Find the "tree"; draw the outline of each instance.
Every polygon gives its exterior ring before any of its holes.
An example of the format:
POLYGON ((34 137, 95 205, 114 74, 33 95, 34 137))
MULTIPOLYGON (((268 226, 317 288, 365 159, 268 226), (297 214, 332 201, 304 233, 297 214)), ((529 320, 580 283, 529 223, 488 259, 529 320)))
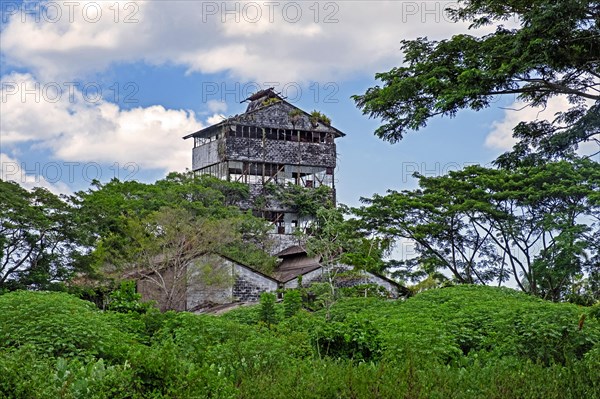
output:
POLYGON ((289 289, 284 292, 283 304, 284 306, 284 316, 287 318, 294 316, 302 307, 302 296, 299 290, 289 289))
POLYGON ((357 229, 355 220, 345 220, 344 215, 349 213, 349 209, 345 205, 341 205, 336 208, 327 208, 323 207, 317 210, 315 217, 315 225, 310 234, 303 237, 307 254, 318 258, 323 270, 323 274, 328 292, 324 293, 321 298, 324 302, 328 318, 330 308, 339 295, 336 288, 336 277, 342 268, 340 264, 348 264, 364 270, 377 271, 381 272, 382 258, 388 248, 389 240, 369 237, 369 233, 362 232, 357 229))
POLYGON ((383 85, 370 88, 362 95, 353 96, 358 107, 371 117, 381 118, 384 124, 375 131, 380 138, 393 142, 400 140, 408 130, 417 130, 425 126, 431 118, 439 115, 453 117, 461 109, 480 110, 490 106, 497 96, 515 95, 528 106, 544 106, 552 96, 565 95, 572 107, 558 114, 555 120, 522 123, 515 127, 514 136, 520 140, 511 153, 497 159, 498 164, 508 166, 520 162, 536 163, 544 160, 571 157, 578 144, 590 141, 600 143, 600 1, 586 0, 458 0, 458 6, 448 11, 454 20, 471 22, 471 29, 492 25, 496 26, 495 32, 481 37, 465 34, 456 35, 447 40, 431 41, 426 38, 402 42, 405 65, 376 75, 383 85), (519 28, 508 28, 501 24, 514 17, 518 22, 519 28))
POLYGON ((205 265, 199 260, 205 255, 219 253, 220 249, 240 239, 240 233, 234 224, 236 219, 212 219, 195 217, 188 210, 173 208, 164 208, 141 220, 132 220, 132 241, 127 250, 118 258, 113 258, 111 262, 119 273, 130 271, 139 271, 138 276, 151 283, 159 293, 159 302, 163 310, 175 309, 176 305, 185 299, 187 285, 197 280, 214 284, 229 283, 227 277, 211 265, 205 265))
POLYGON ((593 282, 598 273, 598 252, 600 248, 598 219, 600 207, 597 194, 600 189, 600 164, 587 160, 580 160, 552 162, 536 166, 521 166, 513 171, 472 166, 438 177, 419 177, 419 190, 390 193, 364 200, 368 205, 354 211, 362 217, 363 229, 391 238, 409 239, 416 243, 417 257, 394 264, 405 278, 417 280, 442 270, 449 271, 457 282, 486 284, 495 280, 500 284, 508 279, 508 273, 523 291, 552 300, 564 300, 584 272, 593 282))
POLYGON ((375 232, 384 237, 395 240, 399 239, 414 243, 418 257, 390 263, 396 270, 394 274, 406 281, 417 281, 442 269, 449 271, 458 283, 485 284, 495 279, 506 280, 506 272, 501 271, 502 259, 496 250, 490 232, 483 232, 467 214, 469 208, 464 206, 469 189, 467 183, 458 179, 442 177, 438 178, 427 178, 422 176, 418 179, 422 189, 411 191, 396 192, 391 190, 386 196, 375 195, 372 199, 362 199, 370 206, 356 209, 355 213, 361 217, 366 231, 375 232))
POLYGON ((49 289, 55 284, 66 281, 80 266, 79 257, 88 250, 83 243, 76 224, 77 218, 70 203, 42 188, 36 188, 31 191, 26 190, 16 183, 0 181, 0 288, 26 288, 49 289))
POLYGON ((275 260, 266 253, 269 248, 269 241, 267 237, 268 226, 265 221, 243 212, 235 205, 248 197, 248 186, 241 184, 222 181, 210 176, 196 176, 191 173, 171 173, 166 178, 151 184, 146 184, 134 181, 124 182, 114 179, 106 184, 95 183, 93 188, 85 192, 77 192, 73 199, 77 206, 82 219, 81 228, 87 232, 89 244, 95 248, 89 260, 96 268, 102 268, 107 261, 111 263, 127 254, 132 254, 141 243, 133 239, 147 227, 144 223, 156 224, 159 213, 165 216, 165 208, 186 215, 185 220, 209 221, 229 220, 223 224, 236 229, 235 233, 244 238, 223 244, 220 249, 223 253, 245 264, 265 270, 273 267, 275 260))

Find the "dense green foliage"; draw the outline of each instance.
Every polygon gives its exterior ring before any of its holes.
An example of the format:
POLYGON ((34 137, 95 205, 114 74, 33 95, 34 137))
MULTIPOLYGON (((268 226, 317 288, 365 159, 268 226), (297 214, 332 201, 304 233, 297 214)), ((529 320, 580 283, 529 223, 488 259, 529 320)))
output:
POLYGON ((556 301, 576 298, 591 304, 600 299, 600 274, 598 270, 600 247, 600 226, 597 219, 600 214, 600 164, 587 160, 552 162, 537 166, 522 166, 513 170, 495 169, 473 166, 438 177, 419 176, 419 189, 401 192, 391 191, 386 195, 363 200, 369 205, 355 210, 363 229, 390 239, 410 239, 416 243, 417 257, 396 263, 398 276, 408 281, 416 281, 440 271, 450 272, 455 281, 461 283, 501 283, 511 278, 525 292, 556 301), (588 276, 582 285, 583 275, 588 276))
MULTIPOLYGON (((148 257, 162 254, 162 249, 171 244, 177 245, 185 241, 193 242, 198 246, 195 254, 187 253, 189 257, 204 252, 222 252, 259 269, 273 267, 273 261, 267 256, 261 256, 260 252, 267 245, 266 234, 268 227, 264 221, 241 211, 236 205, 241 201, 248 198, 248 187, 242 184, 223 181, 210 176, 196 176, 191 173, 173 173, 151 185, 133 181, 125 182, 114 180, 106 184, 95 183, 95 189, 77 193, 73 200, 79 207, 79 212, 87 223, 81 226, 89 231, 94 251, 91 257, 94 264, 99 267, 108 262, 113 265, 122 266, 137 260, 142 252, 148 257), (174 234, 156 234, 156 230, 164 230, 174 234)), ((179 257, 181 253, 172 256, 179 257)))
POLYGON ((364 229, 384 237, 415 243, 418 256, 389 263, 398 267, 397 276, 407 281, 438 285, 441 271, 458 283, 501 284, 509 279, 514 280, 522 291, 557 301, 565 300, 590 304, 600 299, 600 231, 598 201, 599 163, 591 160, 598 152, 577 153, 583 143, 598 144, 600 131, 600 3, 592 0, 460 0, 453 4, 448 3, 446 12, 456 21, 468 22, 473 34, 462 33, 436 42, 425 38, 402 41, 404 64, 375 76, 382 83, 353 98, 363 113, 383 121, 375 135, 390 142, 398 142, 409 131, 424 128, 431 119, 440 116, 454 117, 459 111, 467 109, 478 111, 490 106, 502 96, 516 96, 518 107, 545 107, 552 98, 563 97, 570 105, 549 119, 518 123, 512 130, 517 142, 512 151, 500 156, 494 163, 497 168, 470 167, 438 177, 418 176, 420 189, 363 199, 369 204, 356 212, 362 219, 364 229), (478 28, 495 28, 491 33, 481 34, 478 28))
MULTIPOLYGON (((183 280, 188 274, 187 265, 199 256, 208 253, 220 253, 265 272, 271 271, 277 261, 265 251, 271 246, 266 234, 270 228, 267 222, 241 210, 236 204, 248 198, 248 187, 242 184, 222 181, 210 176, 196 176, 191 173, 171 173, 163 179, 150 184, 133 181, 122 182, 115 179, 105 184, 94 182, 91 189, 77 193, 69 197, 60 197, 40 188, 28 191, 14 183, 0 181, 0 291, 20 289, 71 290, 104 305, 108 300, 107 295, 116 284, 110 279, 120 280, 125 273, 144 268, 159 273, 171 267, 179 271, 178 277, 183 280), (68 284, 74 277, 77 285, 68 284)), ((157 280, 157 287, 165 296, 164 305, 167 309, 174 300, 169 289, 157 280)))
POLYGON ((276 304, 270 329, 262 321, 260 306, 237 309, 219 317, 181 313, 119 313, 99 310, 89 303, 61 293, 16 292, 0 295, 0 398, 194 398, 199 397, 238 398, 429 398, 436 397, 487 398, 590 398, 600 396, 600 322, 595 309, 548 302, 511 290, 477 286, 459 286, 427 291, 405 301, 386 301, 375 298, 359 298, 340 300, 331 307, 329 321, 322 312, 310 313, 301 310, 293 316, 276 304))
POLYGON ((441 41, 431 41, 426 38, 403 41, 404 65, 376 75, 383 85, 370 88, 362 95, 354 96, 355 101, 365 114, 382 119, 384 123, 376 132, 379 137, 394 142, 401 139, 406 131, 424 127, 431 118, 441 115, 453 117, 461 109, 480 110, 490 106, 499 95, 515 95, 526 104, 536 106, 545 105, 552 96, 564 95, 572 106, 560 113, 555 120, 522 123, 515 127, 514 134, 519 141, 512 152, 498 160, 500 164, 508 165, 524 161, 533 162, 572 155, 579 143, 597 141, 600 133, 600 95, 598 91, 600 83, 600 23, 600 4, 593 0, 462 0, 449 5, 450 14, 455 20, 468 22, 473 29, 491 25, 496 28, 494 32, 486 35, 459 34, 441 41), (518 27, 510 27, 509 20, 517 21, 518 27))
POLYGON ((79 247, 85 244, 84 236, 78 228, 78 217, 73 206, 54 194, 43 188, 37 188, 31 191, 26 190, 16 183, 0 181, 0 290, 24 288, 45 289, 60 288, 60 283, 70 278, 74 272, 85 270, 80 261, 79 247))

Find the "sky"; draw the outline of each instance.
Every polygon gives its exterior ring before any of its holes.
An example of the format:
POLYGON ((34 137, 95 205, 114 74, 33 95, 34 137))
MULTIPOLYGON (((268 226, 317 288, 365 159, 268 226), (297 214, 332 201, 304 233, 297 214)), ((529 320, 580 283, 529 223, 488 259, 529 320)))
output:
MULTIPOLYGON (((384 142, 372 134, 380 122, 363 115, 350 97, 378 84, 374 76, 402 63, 401 41, 425 37, 438 40, 469 30, 467 24, 451 22, 443 9, 456 3, 443 1, 163 1, 20 1, 0 0, 0 151, 1 179, 16 181, 26 187, 43 186, 59 194, 88 189, 93 178, 104 182, 114 178, 152 182, 172 171, 191 169, 192 142, 181 137, 246 110, 242 101, 256 90, 274 87, 293 104, 309 112, 315 109, 325 113, 346 136, 337 141, 338 162, 336 184, 338 201, 353 206, 376 193, 415 188, 414 171, 431 177, 472 164, 489 165, 497 156, 513 147, 511 129, 518 121, 546 117, 566 107, 565 99, 553 99, 545 110, 523 108, 513 97, 500 99, 483 112, 462 111, 454 118, 438 118, 394 145, 384 142)), ((489 29, 469 32, 475 35, 489 34, 489 29)))

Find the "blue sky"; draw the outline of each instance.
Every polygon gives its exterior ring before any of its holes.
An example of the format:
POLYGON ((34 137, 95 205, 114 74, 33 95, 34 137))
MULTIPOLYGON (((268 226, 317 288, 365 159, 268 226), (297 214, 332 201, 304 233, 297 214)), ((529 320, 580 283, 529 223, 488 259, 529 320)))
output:
MULTIPOLYGON (((390 1, 229 2, 195 1, 24 2, 1 0, 0 73, 2 96, 0 103, 0 153, 3 179, 18 181, 26 187, 40 185, 64 193, 88 188, 93 177, 105 181, 113 177, 152 182, 173 170, 182 171, 191 166, 191 143, 180 137, 218 121, 220 117, 244 112, 245 105, 239 102, 254 89, 275 86, 295 104, 308 111, 316 109, 328 115, 336 127, 348 134, 338 141, 339 162, 337 176, 338 201, 355 206, 361 196, 415 187, 412 171, 434 176, 471 163, 487 164, 513 144, 509 129, 518 121, 540 117, 539 110, 512 111, 514 98, 501 99, 483 112, 463 111, 455 119, 437 118, 421 131, 408 134, 405 139, 393 146, 372 135, 379 122, 362 115, 349 97, 375 85, 374 75, 401 63, 400 40, 425 36, 436 40, 467 30, 466 25, 449 22, 442 10, 452 2, 412 2, 390 1)), ((560 99, 550 104, 544 115, 555 112, 565 105, 560 99)))

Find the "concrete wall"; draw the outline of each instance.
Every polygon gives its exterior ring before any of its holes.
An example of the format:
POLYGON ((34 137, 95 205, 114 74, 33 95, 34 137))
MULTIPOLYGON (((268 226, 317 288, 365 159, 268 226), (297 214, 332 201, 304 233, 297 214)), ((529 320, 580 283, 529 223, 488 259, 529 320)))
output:
POLYGON ((277 282, 229 259, 216 255, 199 258, 194 266, 195 270, 190 277, 187 292, 187 309, 190 310, 206 304, 224 304, 236 301, 257 301, 262 292, 273 292, 279 287, 277 282))
POLYGON ((137 291, 141 296, 143 301, 155 301, 158 307, 163 311, 171 309, 181 311, 186 310, 185 285, 185 278, 174 278, 173 269, 166 269, 160 273, 160 276, 155 273, 151 273, 144 277, 137 280, 137 291), (174 284, 178 285, 173 289, 174 284))
POLYGON ((273 245, 271 250, 269 251, 271 255, 275 255, 283 250, 295 245, 300 245, 304 243, 298 237, 291 234, 281 234, 269 233, 269 239, 272 240, 273 245))
POLYGON ((223 304, 232 302, 233 298, 233 287, 234 280, 232 273, 235 267, 233 262, 227 259, 217 255, 205 255, 189 265, 189 275, 187 291, 187 309, 190 310, 202 305, 211 304, 223 304))
POLYGON ((219 151, 219 145, 224 149, 224 139, 220 139, 202 145, 192 149, 192 169, 195 170, 200 169, 213 164, 220 162, 219 151))
MULTIPOLYGON (((351 278, 341 281, 338 279, 335 284, 338 286, 344 286, 348 287, 365 284, 376 284, 386 289, 392 298, 397 298, 399 295, 398 287, 394 284, 387 280, 372 273, 364 271, 357 271, 356 275, 351 278)), ((320 268, 302 276, 302 283, 304 287, 316 282, 328 282, 322 268, 320 268)), ((284 288, 289 289, 298 288, 298 280, 294 279, 285 283, 284 288)), ((340 272, 353 270, 353 267, 348 265, 339 265, 340 272)))
POLYGON ((309 143, 286 141, 256 139, 252 138, 226 137, 225 158, 233 160, 276 163, 287 164, 299 164, 315 166, 331 167, 334 168, 336 164, 336 147, 334 143, 309 143))
POLYGON ((276 291, 278 287, 278 283, 273 280, 254 272, 247 268, 240 265, 236 265, 235 270, 235 274, 236 276, 233 288, 233 299, 244 302, 249 301, 258 301, 262 292, 272 292, 276 291))
POLYGON ((374 274, 364 271, 360 274, 362 274, 363 279, 361 284, 376 284, 385 288, 390 294, 394 298, 398 298, 399 294, 398 287, 387 280, 380 277, 374 274))
MULTIPOLYGON (((302 285, 307 286, 314 282, 321 282, 326 281, 323 275, 323 270, 324 269, 320 268, 305 274, 302 277, 302 285)), ((298 278, 292 280, 285 283, 283 288, 289 289, 293 289, 298 287, 298 278)))

